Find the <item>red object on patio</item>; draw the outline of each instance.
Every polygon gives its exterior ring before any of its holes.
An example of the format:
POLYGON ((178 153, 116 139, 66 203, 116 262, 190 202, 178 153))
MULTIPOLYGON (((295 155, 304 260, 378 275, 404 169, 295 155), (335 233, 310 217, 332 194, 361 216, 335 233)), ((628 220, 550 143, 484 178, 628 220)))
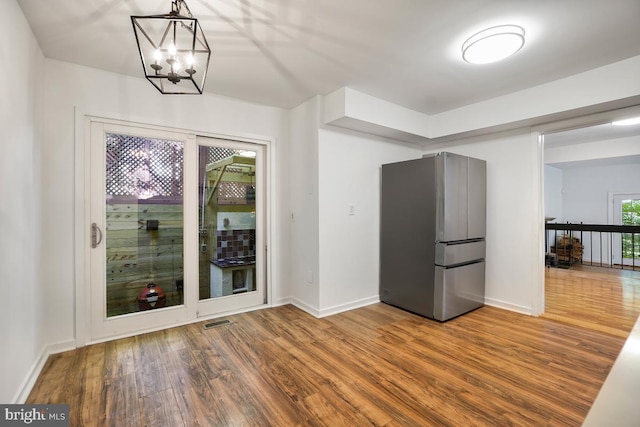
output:
POLYGON ((137 298, 139 309, 141 311, 149 310, 164 307, 166 303, 166 295, 164 291, 158 286, 155 283, 151 282, 140 292, 137 298))

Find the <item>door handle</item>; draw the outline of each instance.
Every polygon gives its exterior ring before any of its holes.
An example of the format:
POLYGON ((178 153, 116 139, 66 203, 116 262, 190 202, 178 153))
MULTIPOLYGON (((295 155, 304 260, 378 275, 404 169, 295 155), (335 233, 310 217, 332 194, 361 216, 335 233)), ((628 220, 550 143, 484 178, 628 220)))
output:
POLYGON ((94 249, 102 242, 103 236, 102 231, 94 221, 91 226, 91 245, 94 249))

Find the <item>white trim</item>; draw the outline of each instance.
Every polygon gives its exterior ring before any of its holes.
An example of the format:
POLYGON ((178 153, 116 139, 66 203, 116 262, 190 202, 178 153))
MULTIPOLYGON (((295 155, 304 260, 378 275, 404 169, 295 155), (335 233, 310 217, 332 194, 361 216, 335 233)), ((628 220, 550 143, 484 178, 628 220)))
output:
POLYGON ((271 306, 265 304, 251 307, 247 307, 239 310, 231 310, 226 312, 214 314, 193 319, 190 319, 167 326, 168 325, 154 327, 140 331, 125 333, 89 341, 87 345, 97 344, 140 335, 160 331, 188 325, 207 321, 213 319, 259 310, 267 308, 271 308, 271 306))
MULTIPOLYGON (((255 213, 256 221, 256 233, 255 252, 256 258, 254 282, 256 286, 256 291, 222 297, 199 300, 197 293, 191 302, 197 309, 196 316, 206 316, 224 311, 231 310, 242 310, 242 307, 264 304, 268 299, 267 291, 269 284, 267 275, 271 255, 266 250, 269 241, 267 235, 269 212, 269 193, 267 189, 267 170, 269 166, 266 154, 269 149, 269 143, 258 144, 235 140, 204 137, 196 137, 196 148, 203 147, 217 147, 252 150, 256 152, 255 165, 256 177, 255 181, 256 189, 255 213)), ((197 234, 199 225, 195 222, 193 230, 197 234)), ((197 246, 189 247, 189 249, 197 250, 197 246)), ((197 272, 194 272, 193 280, 196 279, 197 272)), ((198 258, 197 252, 191 255, 198 258)), ((198 188, 197 183, 191 187, 198 188)), ((185 248, 185 258, 188 256, 185 248)))
POLYGON ((640 195, 638 191, 629 190, 631 191, 607 191, 608 203, 608 224, 616 225, 622 225, 617 223, 617 219, 615 216, 615 197, 628 196, 633 199, 637 199, 640 195))
POLYGON ((538 200, 537 225, 536 229, 537 233, 537 253, 534 280, 536 285, 532 291, 532 306, 530 315, 538 316, 544 313, 545 305, 545 237, 546 233, 545 226, 545 207, 544 202, 545 198, 544 177, 544 137, 540 132, 532 131, 533 144, 535 144, 536 151, 533 162, 534 173, 538 176, 534 178, 537 185, 538 200))
POLYGON ((370 297, 335 306, 320 310, 319 315, 320 318, 359 308, 374 304, 381 302, 378 294, 370 297))
POLYGON ((317 318, 321 317, 320 316, 320 313, 318 309, 309 305, 302 301, 294 297, 290 297, 290 304, 295 306, 296 307, 317 318))
POLYGON ((44 347, 38 356, 19 388, 12 402, 14 404, 24 404, 29 395, 47 360, 49 355, 44 347))
POLYGON ((44 346, 35 361, 19 388, 15 396, 12 400, 12 404, 23 404, 25 403, 44 367, 50 355, 66 351, 75 349, 75 340, 70 340, 44 346))
MULTIPOLYGON (((107 112, 85 111, 82 107, 74 106, 74 240, 74 254, 75 344, 74 348, 80 347, 97 342, 91 340, 89 322, 91 318, 90 305, 90 293, 85 290, 85 284, 90 282, 90 272, 87 264, 90 256, 90 235, 85 229, 85 223, 90 216, 88 193, 89 189, 86 183, 86 158, 90 152, 84 148, 90 139, 90 127, 86 124, 96 121, 109 124, 117 124, 140 127, 155 130, 186 133, 186 134, 265 145, 265 163, 269 169, 265 178, 266 192, 266 233, 265 238, 269 251, 266 258, 267 265, 266 280, 266 304, 237 311, 238 313, 261 308, 269 307, 273 296, 277 265, 272 254, 276 253, 277 242, 273 241, 272 237, 278 235, 277 214, 276 191, 273 187, 277 181, 277 145, 275 136, 267 136, 241 132, 233 132, 210 129, 186 129, 164 124, 156 117, 133 117, 129 114, 124 115, 116 112, 107 112)), ((189 319, 186 323, 198 322, 205 319, 236 313, 228 312, 189 319)), ((165 329, 179 325, 172 324, 158 329, 165 329)))
POLYGON ((331 307, 324 309, 319 309, 311 306, 296 298, 292 297, 289 303, 312 315, 317 318, 321 318, 363 307, 374 304, 379 303, 380 299, 378 295, 331 307))
POLYGON ((274 307, 287 305, 292 304, 290 305, 295 305, 292 297, 283 297, 277 299, 270 304, 271 307, 274 307))
POLYGON ((588 113, 580 115, 576 117, 554 121, 539 125, 533 126, 533 130, 544 134, 549 134, 599 125, 609 123, 619 118, 640 113, 640 106, 631 106, 629 107, 618 108, 596 113, 588 113))
POLYGON ((78 108, 74 106, 74 216, 73 220, 74 226, 73 248, 74 254, 74 285, 75 291, 74 295, 75 343, 77 347, 85 346, 89 338, 89 329, 87 325, 90 318, 88 295, 85 291, 85 284, 89 280, 87 264, 89 257, 89 246, 88 241, 89 237, 85 229, 85 219, 89 217, 89 210, 87 192, 85 185, 85 165, 87 161, 88 150, 85 150, 85 141, 89 140, 89 127, 85 126, 85 117, 78 108))
POLYGON ((485 305, 507 310, 523 314, 538 317, 533 312, 532 307, 528 307, 507 302, 495 299, 485 297, 485 305))
POLYGON ((147 116, 143 117, 115 112, 93 111, 86 111, 81 107, 75 106, 76 114, 82 118, 89 117, 104 123, 125 125, 172 132, 191 134, 216 138, 257 143, 273 142, 276 137, 270 137, 265 135, 216 129, 201 129, 185 128, 175 125, 167 124, 165 119, 160 119, 156 116, 147 116))

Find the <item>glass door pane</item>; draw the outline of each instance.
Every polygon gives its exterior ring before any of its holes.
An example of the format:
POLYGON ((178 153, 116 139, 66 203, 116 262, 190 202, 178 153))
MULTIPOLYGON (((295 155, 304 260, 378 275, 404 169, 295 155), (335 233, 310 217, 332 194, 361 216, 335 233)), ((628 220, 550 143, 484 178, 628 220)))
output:
POLYGON ((200 291, 199 296, 200 300, 256 291, 255 269, 256 221, 255 151, 219 147, 199 146, 199 153, 201 169, 199 186, 202 194, 199 236, 200 240, 200 291))
POLYGON ((202 137, 198 137, 199 195, 198 241, 199 261, 199 295, 198 314, 204 316, 258 306, 265 303, 265 251, 258 248, 265 248, 264 229, 265 208, 264 185, 264 147, 258 144, 202 137))
MULTIPOLYGON (((622 246, 621 248, 622 254, 625 264, 640 264, 640 234, 624 233, 622 235, 622 246)), ((640 225, 640 199, 630 199, 621 201, 621 221, 622 225, 630 225, 635 226, 640 225)))
POLYGON ((104 233, 106 256, 106 316, 109 317, 164 308, 183 304, 183 176, 184 142, 106 132, 105 137, 105 185, 106 227, 104 233))

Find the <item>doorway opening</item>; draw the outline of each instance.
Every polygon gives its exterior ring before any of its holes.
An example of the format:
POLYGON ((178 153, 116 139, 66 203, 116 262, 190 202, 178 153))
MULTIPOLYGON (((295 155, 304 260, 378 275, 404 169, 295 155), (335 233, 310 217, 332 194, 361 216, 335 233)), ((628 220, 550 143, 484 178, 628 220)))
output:
POLYGON ((632 194, 640 194, 640 146, 631 142, 640 142, 640 127, 623 129, 616 128, 607 121, 596 125, 550 132, 543 135, 544 164, 544 199, 546 268, 545 281, 545 308, 543 316, 620 336, 626 336, 640 312, 640 273, 629 267, 635 258, 635 244, 640 250, 640 239, 632 233, 626 234, 611 226, 623 226, 623 210, 627 221, 638 225, 632 194), (562 255, 564 264, 557 262, 562 255), (555 225, 557 230, 546 231, 555 225))

